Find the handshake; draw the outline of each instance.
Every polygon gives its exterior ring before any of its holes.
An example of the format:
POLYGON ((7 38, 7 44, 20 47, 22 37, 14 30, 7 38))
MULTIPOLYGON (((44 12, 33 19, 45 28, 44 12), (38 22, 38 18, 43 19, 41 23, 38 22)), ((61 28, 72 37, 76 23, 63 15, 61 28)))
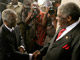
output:
POLYGON ((38 50, 36 51, 31 54, 29 54, 29 59, 32 60, 41 60, 40 53, 40 51, 38 50))
MULTIPOLYGON (((40 52, 41 51, 37 50, 31 54, 29 54, 29 60, 41 60, 40 53, 40 52)), ((24 53, 24 49, 21 47, 18 48, 21 53, 24 53)))

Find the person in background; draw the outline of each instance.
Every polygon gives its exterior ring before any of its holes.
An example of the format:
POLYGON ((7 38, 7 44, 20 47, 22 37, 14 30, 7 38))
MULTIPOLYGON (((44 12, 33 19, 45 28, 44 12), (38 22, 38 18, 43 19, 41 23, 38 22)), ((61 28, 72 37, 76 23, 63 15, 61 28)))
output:
POLYGON ((0 4, 1 3, 6 5, 11 2, 11 0, 0 0, 0 4))
MULTIPOLYGON (((55 8, 56 6, 56 11, 57 13, 57 9, 60 4, 61 4, 61 0, 54 0, 54 2, 52 3, 55 8)), ((55 23, 56 21, 56 33, 58 29, 59 27, 59 25, 56 19, 55 23)), ((57 14, 56 13, 56 15, 57 15, 57 14)))
MULTIPOLYGON (((31 3, 31 10, 28 12, 28 16, 27 16, 25 21, 30 26, 29 32, 27 31, 28 33, 31 33, 28 35, 29 36, 27 41, 32 43, 30 43, 29 48, 30 51, 29 52, 31 52, 31 53, 34 52, 35 50, 42 48, 43 45, 44 44, 45 36, 46 36, 46 32, 45 31, 47 30, 45 28, 43 23, 43 16, 44 16, 44 12, 40 11, 39 7, 36 1, 32 3, 31 3), (29 37, 31 37, 29 38, 29 37), (30 35, 30 36, 29 35, 30 35), (31 40, 30 40, 31 39, 31 40)), ((28 45, 29 43, 27 43, 28 45)))
POLYGON ((34 29, 36 28, 33 28, 34 24, 32 23, 33 19, 33 18, 30 17, 34 16, 32 11, 31 6, 32 3, 29 3, 29 1, 27 1, 26 4, 24 11, 26 12, 24 12, 25 16, 25 20, 26 30, 26 40, 24 41, 25 43, 27 52, 31 53, 31 51, 33 51, 31 47, 32 42, 33 44, 32 39, 33 37, 31 36, 35 36, 34 32, 35 33, 34 29), (26 13, 26 14, 25 15, 25 13, 26 13), (33 29, 33 30, 32 31, 32 29, 33 29))
POLYGON ((47 30, 46 34, 47 34, 46 38, 44 43, 48 43, 49 40, 51 40, 55 33, 56 29, 56 9, 52 4, 51 2, 50 5, 47 7, 46 7, 45 11, 46 9, 43 19, 43 21, 46 26, 47 30))
POLYGON ((19 0, 19 2, 23 3, 24 0, 19 0))
POLYGON ((57 17, 56 18, 59 23, 60 27, 60 28, 55 34, 52 40, 50 40, 48 44, 44 45, 45 46, 41 49, 34 52, 33 55, 34 58, 38 58, 38 57, 46 55, 45 56, 45 60, 80 60, 80 24, 79 20, 80 14, 80 9, 78 5, 72 2, 67 2, 69 3, 66 3, 62 5, 59 6, 57 12, 57 17))
MULTIPOLYGON (((35 38, 33 38, 34 46, 33 48, 34 50, 33 50, 33 53, 35 50, 40 49, 43 47, 44 44, 45 38, 46 37, 46 24, 43 21, 44 14, 45 12, 42 11, 42 8, 40 10, 38 6, 37 7, 36 9, 38 13, 34 21, 34 24, 35 24, 35 31, 37 32, 35 33, 35 38)), ((35 11, 35 7, 34 7, 34 12, 36 13, 36 11, 35 11)), ((32 5, 35 6, 35 5, 32 5)), ((35 15, 36 15, 36 14, 35 15)))
POLYGON ((46 8, 45 14, 43 20, 44 18, 44 23, 46 23, 47 29, 47 33, 46 31, 47 35, 45 39, 45 42, 43 43, 48 43, 53 37, 56 31, 57 27, 57 22, 56 17, 57 13, 57 9, 60 4, 61 0, 52 0, 54 1, 50 1, 50 3, 48 2, 47 1, 48 5, 46 8))

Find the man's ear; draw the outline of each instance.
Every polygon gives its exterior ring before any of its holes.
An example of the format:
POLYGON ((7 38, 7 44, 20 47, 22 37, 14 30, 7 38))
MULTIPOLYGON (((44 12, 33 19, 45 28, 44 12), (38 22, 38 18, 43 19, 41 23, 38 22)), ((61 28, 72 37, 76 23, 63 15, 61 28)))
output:
POLYGON ((72 19, 71 15, 70 17, 69 15, 67 18, 67 21, 71 21, 72 19))

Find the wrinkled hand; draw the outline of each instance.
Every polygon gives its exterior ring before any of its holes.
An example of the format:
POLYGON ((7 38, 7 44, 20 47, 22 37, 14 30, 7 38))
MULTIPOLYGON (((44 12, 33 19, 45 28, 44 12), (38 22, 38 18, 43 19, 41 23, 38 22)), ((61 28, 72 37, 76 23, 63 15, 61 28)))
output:
POLYGON ((33 53, 33 58, 35 59, 40 55, 40 51, 38 50, 34 52, 33 53))

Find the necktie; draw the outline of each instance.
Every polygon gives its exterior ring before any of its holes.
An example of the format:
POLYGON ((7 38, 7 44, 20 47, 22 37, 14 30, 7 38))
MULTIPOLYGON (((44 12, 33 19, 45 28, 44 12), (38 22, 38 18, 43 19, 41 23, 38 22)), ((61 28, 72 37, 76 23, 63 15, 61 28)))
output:
POLYGON ((12 33, 15 37, 15 32, 16 31, 12 30, 12 33))
POLYGON ((58 35, 56 39, 57 41, 57 38, 59 38, 61 35, 66 29, 61 29, 59 33, 58 34, 58 35))

